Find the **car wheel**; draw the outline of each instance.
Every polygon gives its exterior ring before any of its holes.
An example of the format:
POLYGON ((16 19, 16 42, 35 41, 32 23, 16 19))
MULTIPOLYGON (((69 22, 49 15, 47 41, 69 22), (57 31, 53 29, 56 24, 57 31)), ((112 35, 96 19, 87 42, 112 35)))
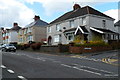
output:
POLYGON ((12 51, 15 52, 16 52, 16 50, 12 51))

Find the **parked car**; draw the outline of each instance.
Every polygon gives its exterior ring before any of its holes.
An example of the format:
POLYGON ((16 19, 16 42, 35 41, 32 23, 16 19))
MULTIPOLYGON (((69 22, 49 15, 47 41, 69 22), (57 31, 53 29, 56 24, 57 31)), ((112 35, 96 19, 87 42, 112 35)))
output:
POLYGON ((2 44, 0 44, 0 51, 2 47, 2 44))
POLYGON ((16 52, 16 47, 12 44, 5 44, 1 46, 2 51, 6 51, 4 52, 11 51, 16 52))

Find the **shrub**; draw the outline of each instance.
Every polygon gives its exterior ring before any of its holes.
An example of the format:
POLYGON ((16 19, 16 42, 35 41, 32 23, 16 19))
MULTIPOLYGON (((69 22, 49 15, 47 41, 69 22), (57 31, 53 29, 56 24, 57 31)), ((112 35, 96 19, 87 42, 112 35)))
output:
POLYGON ((90 41, 90 42, 82 44, 75 44, 75 46, 84 46, 88 47, 97 46, 108 46, 108 44, 102 41, 90 41))
POLYGON ((120 49, 120 42, 114 42, 109 45, 111 45, 113 49, 120 49))
POLYGON ((30 46, 31 48, 31 49, 35 50, 39 50, 42 44, 40 43, 34 43, 30 46))
POLYGON ((26 49, 30 47, 30 46, 29 42, 28 44, 24 44, 24 49, 26 49))

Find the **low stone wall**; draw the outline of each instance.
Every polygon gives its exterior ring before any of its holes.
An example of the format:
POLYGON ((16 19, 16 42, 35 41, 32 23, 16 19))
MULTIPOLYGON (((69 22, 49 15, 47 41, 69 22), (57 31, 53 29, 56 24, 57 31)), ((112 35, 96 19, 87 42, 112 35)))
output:
POLYGON ((69 52, 72 53, 89 53, 103 51, 112 50, 112 47, 110 46, 101 46, 87 47, 83 46, 79 47, 75 46, 70 46, 69 48, 69 52))
POLYGON ((40 51, 43 52, 49 52, 58 53, 65 52, 69 52, 69 46, 65 45, 54 45, 48 46, 50 45, 44 45, 46 46, 41 46, 40 51))

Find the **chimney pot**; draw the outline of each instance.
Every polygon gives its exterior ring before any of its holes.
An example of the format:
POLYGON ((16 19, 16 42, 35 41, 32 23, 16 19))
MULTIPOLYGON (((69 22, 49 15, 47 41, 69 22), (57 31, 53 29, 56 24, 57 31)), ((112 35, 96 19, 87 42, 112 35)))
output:
POLYGON ((79 4, 75 4, 73 7, 74 10, 81 8, 79 4))
POLYGON ((35 15, 34 20, 36 21, 40 19, 40 17, 35 15))
POLYGON ((13 23, 13 27, 17 27, 18 25, 18 23, 13 23))

